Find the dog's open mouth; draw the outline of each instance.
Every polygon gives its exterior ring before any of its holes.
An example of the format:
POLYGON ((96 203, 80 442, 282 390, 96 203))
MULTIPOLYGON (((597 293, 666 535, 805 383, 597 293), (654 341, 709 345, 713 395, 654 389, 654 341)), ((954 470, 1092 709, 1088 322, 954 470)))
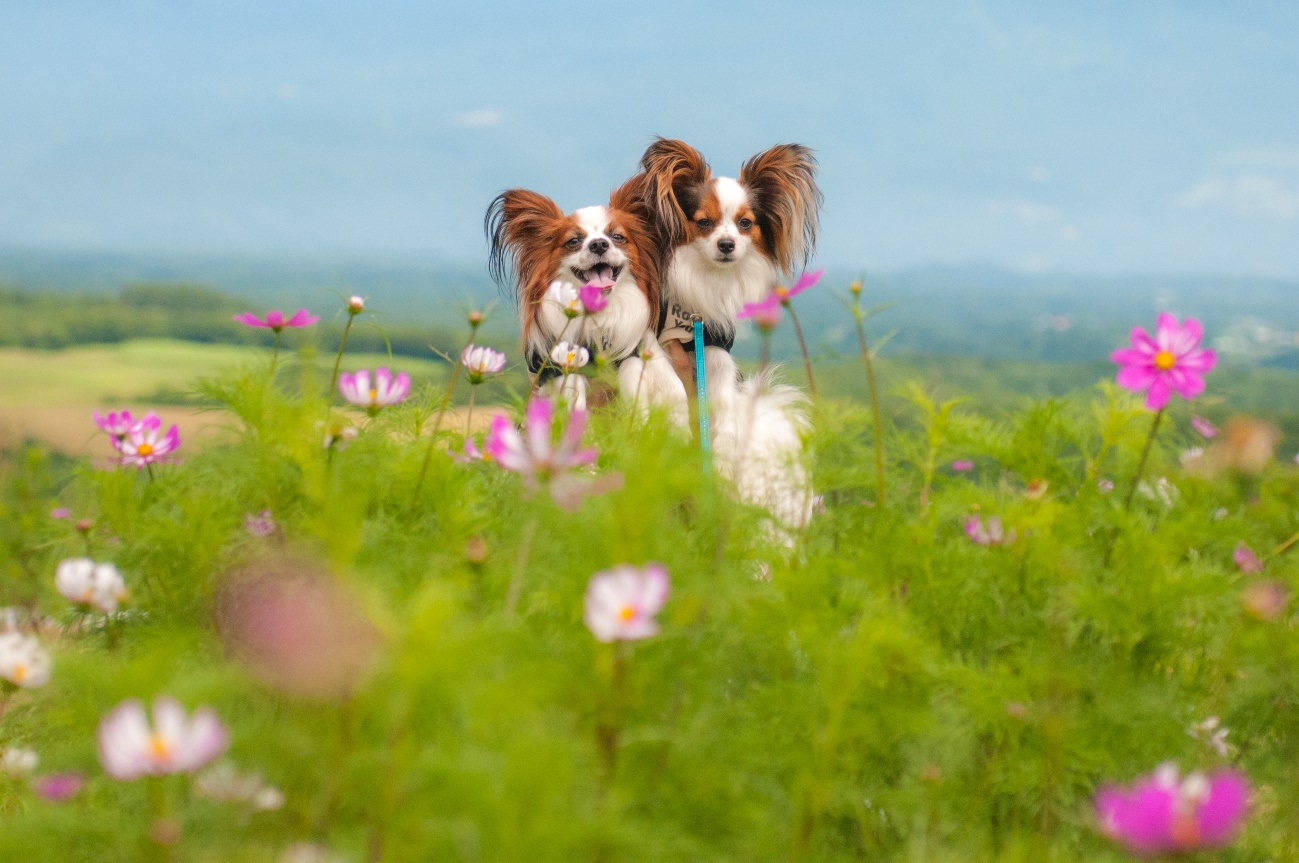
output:
POLYGON ((607 290, 612 288, 622 271, 622 266, 614 267, 606 263, 601 262, 594 265, 587 270, 583 270, 573 267, 571 269, 575 276, 584 283, 607 290))

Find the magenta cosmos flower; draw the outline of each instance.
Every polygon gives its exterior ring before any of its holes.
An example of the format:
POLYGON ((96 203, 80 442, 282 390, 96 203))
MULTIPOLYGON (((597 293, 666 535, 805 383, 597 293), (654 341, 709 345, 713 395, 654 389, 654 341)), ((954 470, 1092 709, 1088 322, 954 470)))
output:
POLYGON ((308 309, 302 308, 286 319, 283 312, 276 310, 267 312, 264 319, 260 318, 249 312, 234 316, 233 320, 254 328, 268 328, 278 333, 287 328, 295 328, 309 326, 319 321, 321 317, 309 314, 308 309))
POLYGON ((361 369, 354 373, 343 373, 339 375, 338 384, 339 391, 348 402, 364 407, 373 412, 382 407, 397 404, 404 400, 410 392, 411 382, 408 373, 402 372, 394 376, 388 368, 381 367, 375 370, 373 382, 369 370, 361 369))
POLYGON ((122 440, 137 423, 127 409, 119 412, 110 412, 106 415, 102 415, 97 411, 93 412, 93 418, 97 426, 116 441, 122 440))
POLYGON ((1180 779, 1176 765, 1169 763, 1160 766, 1150 775, 1137 780, 1130 788, 1104 786, 1097 792, 1095 803, 1102 832, 1139 854, 1151 855, 1224 846, 1232 840, 1246 812, 1250 786, 1244 776, 1232 770, 1224 770, 1207 777, 1198 771, 1180 779))
POLYGON ((1197 432, 1206 439, 1213 439, 1218 433, 1218 429, 1212 422, 1200 416, 1196 415, 1191 418, 1192 425, 1197 432))
POLYGON ((535 489, 539 482, 545 483, 555 503, 566 510, 576 510, 585 496, 610 491, 621 485, 621 477, 615 473, 601 477, 579 476, 574 470, 593 463, 599 454, 595 448, 582 448, 582 439, 587 421, 586 411, 576 410, 571 413, 557 443, 553 441, 553 421, 555 410, 553 403, 544 397, 537 396, 529 403, 522 432, 505 415, 497 415, 482 450, 482 459, 495 461, 503 468, 520 474, 529 489, 535 489))
POLYGON ((584 618, 585 624, 598 641, 605 642, 638 640, 657 635, 659 628, 654 616, 665 606, 669 593, 669 577, 666 568, 659 564, 651 563, 642 568, 624 564, 595 574, 589 582, 585 597, 584 618))
POLYGON ((1141 327, 1135 327, 1130 334, 1132 346, 1112 352, 1111 359, 1121 366, 1117 376, 1118 385, 1135 392, 1146 392, 1146 408, 1158 411, 1167 405, 1173 391, 1187 400, 1196 397, 1206 388, 1203 377, 1216 365, 1217 357, 1215 351, 1199 346, 1203 336, 1203 327, 1197 319, 1187 318, 1181 326, 1172 314, 1165 312, 1159 315, 1155 335, 1151 336, 1141 327))
POLYGON ((781 315, 780 310, 782 306, 788 306, 793 297, 815 285, 823 274, 824 270, 818 270, 811 273, 804 273, 791 287, 776 286, 768 297, 759 302, 746 304, 737 315, 737 318, 750 318, 761 328, 767 330, 773 329, 779 323, 781 315))
POLYGON ((198 708, 190 716, 174 698, 163 696, 154 701, 151 726, 142 703, 135 698, 122 702, 101 720, 97 735, 100 762, 106 773, 117 780, 132 780, 142 777, 191 772, 221 755, 228 746, 228 731, 210 708, 198 708))
POLYGON ((135 424, 124 437, 116 441, 115 446, 122 455, 122 464, 144 467, 159 461, 177 449, 180 444, 178 428, 173 424, 165 434, 161 434, 161 419, 151 411, 140 422, 135 424))
POLYGON ((593 314, 603 311, 609 305, 608 292, 612 290, 612 284, 608 289, 594 284, 586 284, 579 291, 579 298, 586 313, 593 314))

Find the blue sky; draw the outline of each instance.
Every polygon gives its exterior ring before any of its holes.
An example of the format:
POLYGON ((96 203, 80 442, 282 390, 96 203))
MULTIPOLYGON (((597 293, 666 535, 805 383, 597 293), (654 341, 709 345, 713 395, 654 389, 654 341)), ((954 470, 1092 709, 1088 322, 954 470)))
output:
POLYGON ((652 134, 682 137, 701 148, 720 172, 733 174, 744 157, 780 141, 806 142, 820 153, 826 204, 821 263, 889 270, 928 264, 989 263, 1023 270, 1299 275, 1299 4, 1212 2, 594 3, 48 2, 0 7, 0 245, 88 249, 418 254, 468 264, 482 259, 481 214, 497 190, 520 185, 550 194, 566 209, 603 201, 609 188, 629 174, 652 134))

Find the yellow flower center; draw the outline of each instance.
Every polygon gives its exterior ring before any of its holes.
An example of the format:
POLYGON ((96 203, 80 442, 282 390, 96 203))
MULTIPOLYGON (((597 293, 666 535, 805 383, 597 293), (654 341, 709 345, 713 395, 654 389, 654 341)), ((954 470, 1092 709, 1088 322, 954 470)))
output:
POLYGON ((372 387, 369 391, 369 398, 371 402, 375 401, 377 397, 377 389, 372 387))
POLYGON ((143 456, 148 456, 153 453, 154 449, 149 443, 141 443, 137 448, 138 455, 143 456))
POLYGON ((619 618, 624 622, 629 622, 635 617, 636 613, 635 609, 631 606, 624 606, 619 613, 619 618))
POLYGON ((1165 350, 1157 353, 1154 359, 1154 364, 1158 369, 1166 371, 1172 369, 1176 364, 1176 356, 1170 351, 1165 350))
POLYGON ((150 740, 150 751, 153 758, 158 761, 163 761, 167 760, 171 757, 172 747, 170 743, 160 735, 156 733, 151 735, 150 740))
POLYGON ((16 663, 12 672, 12 679, 15 684, 21 684, 26 678, 28 673, 25 665, 21 663, 16 663))
POLYGON ((775 289, 775 293, 782 298, 787 297, 789 293, 789 289, 784 286, 777 286, 775 289))

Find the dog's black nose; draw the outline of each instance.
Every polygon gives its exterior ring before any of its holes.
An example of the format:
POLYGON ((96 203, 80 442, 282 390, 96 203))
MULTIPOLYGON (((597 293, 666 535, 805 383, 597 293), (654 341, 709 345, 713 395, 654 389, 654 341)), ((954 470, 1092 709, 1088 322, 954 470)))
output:
POLYGON ((605 239, 594 239, 588 244, 588 248, 591 253, 598 255, 602 255, 609 249, 610 245, 609 241, 605 239))
POLYGON ((735 250, 736 244, 734 240, 730 239, 720 239, 717 243, 718 250, 723 254, 730 254, 735 250))

